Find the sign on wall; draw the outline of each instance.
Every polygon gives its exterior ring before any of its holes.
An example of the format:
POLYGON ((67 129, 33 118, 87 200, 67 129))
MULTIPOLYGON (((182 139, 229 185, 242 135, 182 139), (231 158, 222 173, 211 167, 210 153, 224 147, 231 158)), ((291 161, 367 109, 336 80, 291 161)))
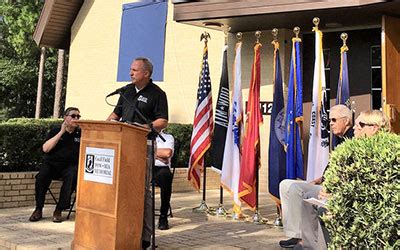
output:
MULTIPOLYGON (((260 106, 261 114, 264 115, 271 115, 272 111, 272 108, 273 102, 267 101, 260 101, 260 106)), ((245 110, 247 110, 247 102, 248 104, 247 100, 245 103, 246 107, 245 105, 245 110)))
POLYGON ((114 163, 115 151, 114 149, 106 149, 102 148, 86 147, 85 157, 85 161, 84 180, 89 181, 97 182, 107 184, 113 184, 114 163))

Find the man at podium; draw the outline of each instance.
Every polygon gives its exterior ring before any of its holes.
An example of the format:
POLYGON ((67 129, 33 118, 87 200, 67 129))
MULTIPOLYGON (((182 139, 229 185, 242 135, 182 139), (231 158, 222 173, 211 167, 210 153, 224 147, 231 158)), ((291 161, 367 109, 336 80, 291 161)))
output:
MULTIPOLYGON (((158 132, 167 127, 168 121, 168 107, 166 94, 162 89, 153 83, 151 77, 153 70, 153 66, 149 59, 142 57, 140 57, 133 60, 130 69, 130 73, 132 84, 128 84, 122 91, 116 107, 107 119, 109 121, 114 120, 139 124, 148 127, 150 122, 158 132), (139 112, 148 120, 147 121, 142 118, 139 112)), ((151 147, 148 141, 148 165, 146 177, 146 181, 144 219, 144 226, 142 236, 142 246, 144 249, 150 246, 150 242, 152 231, 152 205, 150 183, 151 175, 149 166, 153 165, 154 155, 150 155, 151 147)))

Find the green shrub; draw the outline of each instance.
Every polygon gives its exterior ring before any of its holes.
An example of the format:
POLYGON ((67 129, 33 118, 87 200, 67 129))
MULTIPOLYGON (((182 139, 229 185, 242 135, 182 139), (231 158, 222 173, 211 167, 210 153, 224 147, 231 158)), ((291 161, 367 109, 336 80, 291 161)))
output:
POLYGON ((62 120, 50 119, 38 119, 23 118, 19 119, 13 119, 0 123, 0 172, 9 172, 37 170, 38 165, 42 162, 44 156, 41 147, 49 130, 54 127, 60 126, 62 120))
POLYGON ((176 167, 184 167, 188 166, 189 157, 190 149, 190 143, 192 131, 192 125, 190 124, 184 124, 170 123, 167 128, 165 132, 166 132, 173 135, 175 139, 178 139, 181 145, 180 148, 180 152, 176 152, 174 153, 179 153, 178 159, 177 160, 176 167))
MULTIPOLYGON (((45 140, 47 134, 50 129, 61 125, 62 121, 61 119, 43 119, 21 118, 9 119, 7 122, 0 122, 0 172, 6 172, 29 171, 36 170, 39 165, 43 160, 44 155, 41 148, 45 140)), ((177 167, 185 167, 188 165, 189 157, 190 142, 192 130, 192 125, 188 124, 178 124, 170 123, 166 132, 170 133, 181 142, 181 146, 178 154, 177 167)), ((208 157, 206 162, 209 162, 208 157)))
POLYGON ((400 233, 400 149, 400 136, 386 132, 381 132, 374 136, 349 140, 339 146, 332 154, 330 160, 330 165, 325 174, 326 180, 323 185, 332 195, 327 204, 328 209, 332 216, 323 216, 331 236, 330 248, 368 248, 377 249, 390 248, 399 249, 400 245, 399 237, 400 233))

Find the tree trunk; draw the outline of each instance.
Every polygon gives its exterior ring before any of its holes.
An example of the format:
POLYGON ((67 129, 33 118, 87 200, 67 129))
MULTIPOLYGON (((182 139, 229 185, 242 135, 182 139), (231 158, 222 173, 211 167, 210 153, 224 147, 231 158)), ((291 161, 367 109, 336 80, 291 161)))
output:
POLYGON ((60 110, 61 96, 63 85, 64 66, 65 54, 65 50, 59 48, 58 52, 58 56, 57 73, 56 79, 55 94, 54 103, 53 114, 53 118, 58 118, 60 115, 60 110))
POLYGON ((36 105, 35 118, 38 119, 40 118, 41 107, 42 95, 43 80, 44 74, 45 55, 46 49, 47 48, 43 47, 41 49, 40 63, 38 79, 38 83, 37 94, 36 105))

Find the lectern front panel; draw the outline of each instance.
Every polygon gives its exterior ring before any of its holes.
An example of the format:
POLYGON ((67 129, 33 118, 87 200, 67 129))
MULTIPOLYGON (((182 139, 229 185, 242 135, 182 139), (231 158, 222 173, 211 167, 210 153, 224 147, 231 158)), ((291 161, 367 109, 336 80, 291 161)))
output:
POLYGON ((146 160, 146 137, 149 131, 145 129, 114 122, 90 121, 79 121, 82 131, 79 167, 74 241, 73 245, 75 249, 140 249, 143 221, 146 160))

